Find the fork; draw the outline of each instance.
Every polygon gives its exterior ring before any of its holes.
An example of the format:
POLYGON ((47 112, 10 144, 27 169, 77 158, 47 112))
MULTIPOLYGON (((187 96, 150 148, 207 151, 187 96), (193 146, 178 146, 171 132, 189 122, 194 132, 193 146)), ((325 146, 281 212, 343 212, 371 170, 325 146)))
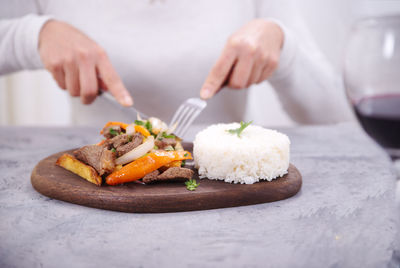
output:
POLYGON ((186 133, 189 127, 207 105, 207 102, 199 98, 189 98, 184 101, 179 107, 175 113, 169 125, 170 127, 175 128, 174 133, 176 135, 179 137, 183 137, 186 133))
MULTIPOLYGON (((187 131, 189 127, 207 105, 207 102, 201 99, 197 98, 189 98, 184 101, 179 107, 176 111, 168 127, 179 137, 183 137, 187 131)), ((125 111, 128 109, 138 114, 141 118, 146 119, 150 117, 140 112, 131 106, 127 108, 120 105, 110 93, 102 91, 99 96, 117 105, 120 109, 125 111)))

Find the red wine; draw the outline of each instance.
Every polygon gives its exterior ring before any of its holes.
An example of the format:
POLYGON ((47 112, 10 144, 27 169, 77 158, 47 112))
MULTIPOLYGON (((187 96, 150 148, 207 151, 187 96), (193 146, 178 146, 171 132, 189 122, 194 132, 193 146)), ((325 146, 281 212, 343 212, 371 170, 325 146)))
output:
POLYGON ((355 112, 362 126, 369 135, 384 148, 395 149, 400 149, 400 95, 387 95, 383 96, 378 96, 366 98, 363 99, 354 106, 355 112))

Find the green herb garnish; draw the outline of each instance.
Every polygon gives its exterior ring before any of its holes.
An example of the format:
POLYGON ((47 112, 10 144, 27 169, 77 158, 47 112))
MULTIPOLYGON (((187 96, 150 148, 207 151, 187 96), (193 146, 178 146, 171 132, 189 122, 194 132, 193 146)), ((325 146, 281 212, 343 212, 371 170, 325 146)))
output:
POLYGON ((140 120, 135 120, 135 124, 138 125, 143 126, 144 124, 144 122, 140 120))
POLYGON ((188 153, 186 153, 185 152, 184 157, 187 157, 188 155, 188 153))
POLYGON ((172 134, 168 134, 165 132, 163 132, 162 135, 163 138, 168 138, 175 139, 176 137, 176 136, 172 134))
POLYGON ((181 167, 184 167, 186 163, 186 160, 182 160, 181 165, 181 167))
POLYGON ((232 134, 238 134, 236 135, 240 138, 241 133, 243 132, 245 128, 249 126, 253 121, 247 122, 248 123, 241 121, 240 123, 240 127, 236 129, 232 129, 226 130, 228 132, 232 134))
POLYGON ((163 149, 166 151, 174 151, 174 148, 170 145, 166 147, 163 149))
POLYGON ((187 190, 192 191, 194 191, 200 184, 201 183, 196 183, 196 180, 192 179, 189 180, 185 182, 185 183, 187 190))
POLYGON ((152 124, 148 121, 146 121, 145 126, 149 131, 150 132, 152 132, 152 124))
POLYGON ((119 135, 118 131, 112 128, 110 128, 109 131, 110 134, 114 136, 115 136, 119 135))
POLYGON ((110 150, 115 153, 117 151, 115 150, 117 149, 113 148, 110 150))

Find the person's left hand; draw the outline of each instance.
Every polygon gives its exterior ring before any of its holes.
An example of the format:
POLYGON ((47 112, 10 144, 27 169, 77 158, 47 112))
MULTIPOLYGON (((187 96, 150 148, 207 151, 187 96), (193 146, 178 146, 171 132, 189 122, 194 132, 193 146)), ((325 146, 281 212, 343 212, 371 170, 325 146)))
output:
POLYGON ((283 44, 284 36, 282 29, 274 22, 262 19, 257 19, 249 22, 240 29, 229 38, 219 58, 211 70, 202 87, 200 93, 201 98, 208 99, 215 95, 225 84, 230 88, 239 89, 248 88, 250 85, 262 82, 268 78, 277 67, 279 59, 281 48, 283 44))

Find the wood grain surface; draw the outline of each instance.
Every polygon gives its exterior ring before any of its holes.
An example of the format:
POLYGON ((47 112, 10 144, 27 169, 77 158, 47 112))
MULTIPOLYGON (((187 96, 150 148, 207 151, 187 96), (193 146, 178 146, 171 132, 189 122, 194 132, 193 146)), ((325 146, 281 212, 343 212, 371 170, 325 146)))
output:
MULTIPOLYGON (((196 171, 194 177, 201 185, 194 191, 188 191, 183 182, 168 182, 145 185, 133 183, 117 186, 97 186, 62 168, 55 165, 57 158, 70 150, 52 155, 40 161, 34 169, 31 176, 31 183, 38 192, 48 197, 72 203, 95 208, 126 212, 150 213, 190 211, 242 206, 276 201, 288 198, 294 195, 300 190, 302 183, 301 175, 295 166, 290 164, 288 174, 271 182, 263 181, 250 185, 225 183, 225 182, 198 178, 196 171)), ((185 149, 191 150, 192 143, 184 144, 185 149)))

